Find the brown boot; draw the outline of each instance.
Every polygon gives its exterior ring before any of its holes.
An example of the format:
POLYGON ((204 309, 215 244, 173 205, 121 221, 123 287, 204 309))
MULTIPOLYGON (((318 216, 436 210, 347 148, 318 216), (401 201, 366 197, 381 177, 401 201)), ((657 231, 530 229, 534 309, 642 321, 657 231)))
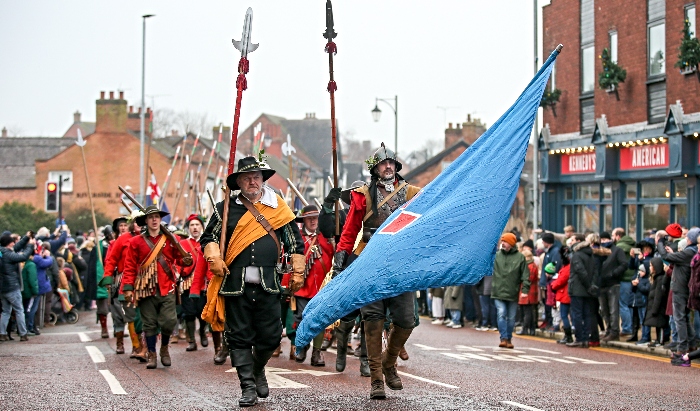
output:
POLYGON ((148 351, 147 354, 147 369, 153 369, 157 368, 157 356, 155 352, 152 352, 148 351))
POLYGON ((161 345, 160 352, 160 356, 162 365, 167 367, 171 366, 171 358, 169 354, 169 350, 168 345, 161 345))
POLYGON ((385 350, 382 360, 382 371, 384 375, 387 386, 393 390, 400 390, 403 388, 401 380, 397 373, 396 362, 398 355, 412 332, 412 329, 406 329, 399 327, 394 324, 389 335, 386 352, 385 350))
POLYGON ((219 350, 221 346, 221 332, 212 331, 212 338, 214 347, 215 355, 219 350))
POLYGON ((229 350, 225 342, 222 341, 220 348, 217 352, 214 358, 214 364, 217 365, 222 365, 226 362, 228 357, 229 357, 229 350))
POLYGON ((142 334, 140 337, 140 346, 137 352, 137 353, 132 357, 137 359, 141 362, 147 362, 148 360, 148 350, 144 335, 142 334))
POLYGON ((365 331, 367 355, 370 369, 371 385, 370 399, 386 399, 384 388, 384 379, 382 371, 382 337, 384 321, 365 321, 365 331))
POLYGON ((514 344, 513 346, 511 339, 507 339, 506 342, 506 348, 511 349, 515 348, 514 347, 514 344))
POLYGON ((116 341, 116 354, 123 354, 125 353, 124 344, 124 331, 120 331, 115 333, 116 341))
POLYGON ((506 339, 501 339, 500 341, 499 348, 505 348, 507 347, 507 343, 506 339))
POLYGON ((282 349, 281 344, 275 350, 272 355, 272 357, 279 357, 281 353, 282 349))
POLYGON ((409 360, 409 356, 405 348, 406 347, 401 347, 401 349, 399 353, 399 358, 400 358, 404 361, 405 361, 409 360))
POLYGON ((325 367, 325 363, 323 354, 320 348, 316 348, 314 347, 312 351, 312 355, 311 357, 310 364, 311 366, 320 367, 325 367))
POLYGON ((186 329, 179 329, 178 334, 178 339, 186 340, 187 338, 187 334, 186 329))
POLYGON ((107 328, 107 319, 106 315, 102 314, 98 316, 101 327, 101 338, 109 338, 109 334, 107 328))
POLYGON ((289 359, 293 361, 297 360, 296 359, 296 355, 295 353, 296 347, 293 345, 292 345, 290 350, 289 359))
MULTIPOLYGON (((197 345, 195 339, 195 320, 189 320, 185 322, 186 327, 185 328, 188 345, 185 351, 197 351, 197 345)), ((184 330, 180 330, 181 332, 184 330)))
MULTIPOLYGON (((177 344, 179 342, 180 336, 181 331, 175 330, 173 330, 173 334, 172 332, 169 342, 169 343, 173 344, 177 344)), ((183 340, 185 339, 184 337, 183 340)))

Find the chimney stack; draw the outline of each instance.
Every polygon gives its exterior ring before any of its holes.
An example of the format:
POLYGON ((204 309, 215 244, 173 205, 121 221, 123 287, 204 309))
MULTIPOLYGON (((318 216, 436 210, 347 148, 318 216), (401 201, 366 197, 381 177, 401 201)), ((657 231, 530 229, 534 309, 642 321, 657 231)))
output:
POLYGON ((119 91, 119 99, 122 100, 124 99, 124 93, 123 91, 119 91))
POLYGON ((101 91, 100 94, 100 99, 103 100, 105 99, 105 91, 101 91))
POLYGON ((118 100, 114 99, 114 91, 109 92, 109 99, 105 99, 105 91, 100 91, 100 99, 96 101, 96 117, 95 132, 100 133, 127 133, 127 121, 128 117, 127 110, 127 102, 122 99, 118 100))
POLYGON ((1 132, 2 134, 1 133, 2 138, 4 138, 8 137, 8 132, 6 128, 7 127, 3 127, 1 132))
POLYGON ((81 122, 81 113, 78 111, 77 110, 74 114, 74 123, 76 124, 81 122))
POLYGON ((115 92, 111 91, 109 93, 109 98, 110 100, 114 100, 114 93, 115 92))
POLYGON ((132 105, 130 106, 129 107, 129 113, 133 113, 133 105, 132 105))

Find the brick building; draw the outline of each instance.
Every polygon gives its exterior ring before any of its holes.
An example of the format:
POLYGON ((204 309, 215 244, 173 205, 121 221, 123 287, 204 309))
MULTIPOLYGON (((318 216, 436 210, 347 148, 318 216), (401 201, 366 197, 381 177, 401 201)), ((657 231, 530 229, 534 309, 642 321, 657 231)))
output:
POLYGON ((694 67, 688 71, 676 68, 685 19, 690 22, 692 32, 696 32, 697 22, 695 3, 684 0, 553 0, 543 10, 543 49, 547 52, 561 42, 565 47, 558 59, 548 87, 561 90, 561 97, 554 110, 546 109, 538 146, 540 155, 542 194, 542 223, 546 229, 559 230, 570 223, 580 231, 608 231, 615 227, 624 227, 633 237, 642 238, 651 230, 665 227, 670 222, 678 222, 685 226, 700 224, 700 194, 695 188, 700 169, 697 135, 700 129, 700 82, 694 67), (614 89, 602 89, 597 82, 604 68, 600 57, 606 47, 610 51, 611 59, 627 71, 627 78, 614 89))

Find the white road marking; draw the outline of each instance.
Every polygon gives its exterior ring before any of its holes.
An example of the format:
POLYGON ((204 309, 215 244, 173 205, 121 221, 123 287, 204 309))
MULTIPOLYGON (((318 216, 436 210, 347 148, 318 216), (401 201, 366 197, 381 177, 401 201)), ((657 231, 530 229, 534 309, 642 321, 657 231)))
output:
POLYGON ((86 348, 91 358, 94 363, 101 363, 105 362, 105 358, 101 351, 95 346, 86 346, 86 348))
POLYGON ((529 355, 522 355, 519 357, 523 358, 530 359, 537 362, 548 363, 551 361, 554 361, 569 364, 575 364, 575 362, 573 361, 566 360, 559 358, 543 356, 529 355))
POLYGON ((101 331, 99 330, 93 330, 95 331, 91 331, 71 332, 42 332, 41 336, 42 335, 74 335, 82 333, 97 333, 101 331))
POLYGON ((512 349, 497 347, 498 348, 493 348, 493 352, 496 353, 510 353, 525 354, 525 351, 523 351, 512 349))
POLYGON ((107 382, 113 394, 118 395, 127 395, 126 391, 124 390, 119 382, 113 374, 108 370, 98 370, 103 376, 107 382))
POLYGON ((605 365, 607 364, 610 365, 615 365, 618 363, 612 362, 600 362, 576 357, 572 357, 568 356, 564 358, 567 358, 572 359, 580 361, 585 364, 605 365))
POLYGON ((534 348, 524 348, 522 349, 528 350, 540 352, 552 354, 562 354, 559 352, 542 349, 534 348))
MULTIPOLYGON (((284 374, 286 375, 293 374, 305 374, 312 375, 317 377, 320 376, 333 375, 334 373, 322 371, 301 369, 297 370, 293 370, 271 367, 265 367, 269 388, 278 388, 297 389, 310 388, 307 385, 299 383, 287 378, 281 376, 284 374)), ((235 368, 231 368, 224 372, 236 372, 235 368)))
POLYGON ((478 352, 483 352, 483 350, 478 348, 471 347, 462 345, 455 345, 455 347, 456 349, 461 351, 478 352))
POLYGON ((493 361, 493 359, 488 357, 476 354, 468 353, 454 354, 456 353, 440 353, 446 356, 462 360, 475 359, 481 360, 484 361, 493 361))
POLYGON ((80 339, 81 342, 89 342, 93 340, 85 333, 81 332, 80 332, 78 335, 80 339))
POLYGON ((449 351, 449 349, 447 348, 439 348, 431 347, 426 345, 420 344, 412 344, 415 346, 420 348, 424 350, 431 351, 449 351))
POLYGON ((532 360, 524 358, 520 358, 523 356, 516 356, 504 354, 482 354, 485 356, 489 356, 497 360, 503 361, 522 362, 535 362, 532 360))
POLYGON ((543 411, 543 410, 526 405, 515 402, 509 401, 501 401, 501 403, 508 405, 531 411, 543 411))
POLYGON ((404 376, 415 379, 425 382, 445 387, 449 388, 458 389, 459 387, 452 385, 432 380, 422 377, 417 376, 400 371, 397 371, 398 374, 404 376))

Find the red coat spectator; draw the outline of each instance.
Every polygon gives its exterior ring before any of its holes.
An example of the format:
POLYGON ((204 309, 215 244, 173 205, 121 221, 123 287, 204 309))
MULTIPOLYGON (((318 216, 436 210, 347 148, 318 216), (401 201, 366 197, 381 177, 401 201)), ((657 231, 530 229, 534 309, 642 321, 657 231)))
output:
POLYGON ((565 304, 570 304, 570 297, 568 291, 568 282, 570 274, 570 265, 568 264, 564 266, 559 270, 557 278, 551 282, 551 286, 552 290, 556 292, 556 301, 565 304))

